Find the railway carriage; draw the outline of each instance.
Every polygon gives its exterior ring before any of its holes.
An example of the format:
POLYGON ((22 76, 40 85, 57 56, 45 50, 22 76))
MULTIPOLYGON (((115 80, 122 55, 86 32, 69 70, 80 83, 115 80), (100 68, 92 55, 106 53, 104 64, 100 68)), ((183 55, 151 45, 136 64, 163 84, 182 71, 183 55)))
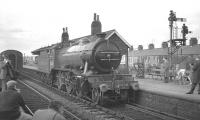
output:
POLYGON ((21 69, 22 71, 23 65, 23 56, 21 52, 16 50, 6 50, 2 52, 1 51, 0 55, 4 55, 5 56, 9 59, 11 64, 12 70, 13 75, 11 79, 15 79, 13 80, 17 79, 18 75, 18 73, 21 69))
POLYGON ((7 56, 10 61, 12 65, 15 70, 21 70, 23 67, 23 56, 21 52, 16 50, 6 50, 2 52, 1 51, 0 55, 4 55, 7 56))

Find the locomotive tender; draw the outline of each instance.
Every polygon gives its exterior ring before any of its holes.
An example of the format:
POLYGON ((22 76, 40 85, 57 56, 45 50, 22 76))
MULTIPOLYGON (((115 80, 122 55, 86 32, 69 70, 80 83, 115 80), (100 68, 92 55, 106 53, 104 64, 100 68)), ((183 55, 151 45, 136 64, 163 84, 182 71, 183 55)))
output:
MULTIPOLYGON (((127 101, 129 97, 129 92, 136 90, 138 85, 137 81, 133 81, 132 75, 128 74, 121 74, 117 72, 123 55, 128 56, 128 52, 129 44, 118 34, 116 30, 112 30, 105 32, 101 32, 101 24, 99 20, 99 16, 94 15, 94 20, 91 26, 91 35, 71 40, 70 41, 67 29, 63 28, 62 38, 62 42, 57 44, 35 50, 32 53, 37 55, 37 61, 39 72, 39 74, 45 78, 44 81, 59 89, 75 95, 89 99, 96 103, 103 103, 103 101, 107 99, 112 100, 120 100, 127 101), (50 75, 50 79, 46 78, 50 75)), ((128 67, 128 63, 127 61, 125 67, 128 67)))

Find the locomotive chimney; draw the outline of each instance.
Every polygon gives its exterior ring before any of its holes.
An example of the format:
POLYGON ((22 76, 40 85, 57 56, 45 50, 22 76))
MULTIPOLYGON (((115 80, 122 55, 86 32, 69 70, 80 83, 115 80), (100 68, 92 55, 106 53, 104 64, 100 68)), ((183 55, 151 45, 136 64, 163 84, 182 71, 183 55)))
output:
POLYGON ((96 13, 94 13, 94 20, 91 25, 91 34, 94 35, 100 33, 101 33, 101 27, 102 29, 101 24, 101 23, 99 19, 99 15, 96 15, 96 13))
POLYGON ((67 26, 65 30, 65 28, 63 28, 62 38, 61 42, 64 43, 69 41, 69 38, 67 26))
MULTIPOLYGON (((65 32, 68 34, 68 28, 66 26, 65 32)), ((69 38, 68 39, 69 41, 69 38)))
POLYGON ((96 21, 96 13, 94 13, 94 21, 96 21))
POLYGON ((99 15, 97 15, 97 20, 95 21, 99 21, 99 15))

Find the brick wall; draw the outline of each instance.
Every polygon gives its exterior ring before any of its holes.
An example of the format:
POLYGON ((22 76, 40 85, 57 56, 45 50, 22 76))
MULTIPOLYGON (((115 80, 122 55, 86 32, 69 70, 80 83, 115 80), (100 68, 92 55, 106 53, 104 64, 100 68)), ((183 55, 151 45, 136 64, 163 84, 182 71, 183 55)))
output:
POLYGON ((164 95, 159 94, 146 91, 139 91, 139 92, 136 98, 136 103, 143 106, 165 113, 176 116, 181 116, 179 117, 185 118, 191 120, 200 120, 200 101, 196 100, 192 100, 192 97, 190 100, 176 96, 164 95))

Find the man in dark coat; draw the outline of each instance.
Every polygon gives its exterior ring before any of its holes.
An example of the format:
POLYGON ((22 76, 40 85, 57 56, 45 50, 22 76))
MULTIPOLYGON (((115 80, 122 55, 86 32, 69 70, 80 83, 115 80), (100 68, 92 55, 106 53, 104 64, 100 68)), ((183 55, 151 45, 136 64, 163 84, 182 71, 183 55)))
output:
POLYGON ((200 94, 200 62, 199 58, 196 58, 194 63, 192 64, 194 65, 191 65, 192 72, 191 73, 191 77, 192 83, 190 91, 185 94, 193 94, 193 92, 195 88, 197 85, 198 83, 199 87, 198 90, 198 94, 200 94))
POLYGON ((12 81, 7 82, 7 85, 8 89, 2 92, 0 92, 0 120, 22 120, 22 118, 26 118, 26 120, 29 118, 29 120, 32 118, 31 116, 20 111, 20 107, 23 109, 21 110, 28 111, 25 105, 25 103, 20 93, 19 94, 19 90, 16 89, 16 85, 17 83, 18 82, 10 80, 12 81))

